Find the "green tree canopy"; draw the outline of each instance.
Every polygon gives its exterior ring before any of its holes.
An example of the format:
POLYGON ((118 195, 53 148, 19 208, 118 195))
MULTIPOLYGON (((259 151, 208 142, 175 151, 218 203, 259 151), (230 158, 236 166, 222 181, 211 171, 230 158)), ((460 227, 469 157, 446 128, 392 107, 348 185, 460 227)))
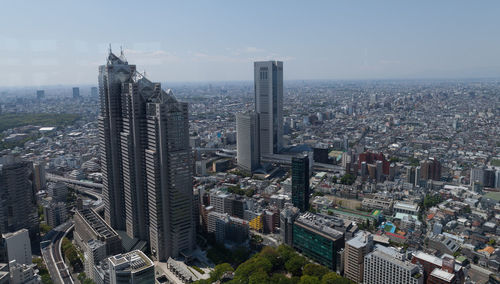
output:
POLYGON ((295 255, 286 262, 285 265, 286 270, 291 273, 295 276, 301 276, 302 274, 302 269, 303 267, 307 262, 305 258, 299 255, 295 255))

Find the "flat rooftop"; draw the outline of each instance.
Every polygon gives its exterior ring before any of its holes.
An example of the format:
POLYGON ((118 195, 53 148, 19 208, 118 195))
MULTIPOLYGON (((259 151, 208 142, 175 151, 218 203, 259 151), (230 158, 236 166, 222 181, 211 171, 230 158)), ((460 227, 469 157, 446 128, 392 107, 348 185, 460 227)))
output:
POLYGON ((89 225, 97 234, 105 239, 115 236, 119 236, 118 235, 112 228, 107 225, 104 221, 94 210, 90 209, 82 209, 84 210, 79 210, 78 212, 84 219, 89 225))
POLYGON ((301 225, 316 232, 324 235, 335 240, 343 237, 343 233, 339 231, 332 228, 335 224, 333 220, 328 219, 319 215, 308 212, 302 214, 297 218, 295 222, 297 225, 301 225))

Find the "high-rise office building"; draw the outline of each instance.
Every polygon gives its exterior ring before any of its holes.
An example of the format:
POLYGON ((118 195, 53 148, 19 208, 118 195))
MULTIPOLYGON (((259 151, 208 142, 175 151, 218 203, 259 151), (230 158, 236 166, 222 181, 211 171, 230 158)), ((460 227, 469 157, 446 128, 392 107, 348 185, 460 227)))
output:
POLYGON ((298 216, 293 225, 293 247, 304 255, 334 271, 338 271, 340 267, 340 251, 344 248, 345 242, 344 237, 344 233, 332 228, 329 220, 325 217, 308 212, 298 216))
POLYGON ((415 184, 415 168, 412 166, 407 166, 406 169, 406 179, 407 183, 414 184, 415 184))
POLYGON ((259 136, 259 119, 257 114, 253 112, 249 113, 238 113, 236 116, 237 142, 237 159, 238 167, 243 170, 248 172, 252 172, 257 169, 260 165, 259 136))
POLYGON ((280 231, 281 241, 285 244, 292 246, 293 244, 293 225, 296 219, 300 212, 297 207, 290 206, 286 206, 280 213, 280 231))
POLYGON ((129 65, 122 53, 119 57, 110 52, 107 63, 99 67, 99 81, 101 108, 99 123, 102 168, 103 176, 103 198, 105 205, 105 219, 115 230, 125 230, 129 236, 149 241, 153 255, 161 261, 191 250, 194 244, 193 200, 191 154, 189 143, 188 104, 178 102, 170 91, 162 91, 160 83, 152 82, 136 71, 135 65, 129 65))
POLYGON ((72 91, 73 99, 79 99, 80 97, 80 92, 79 87, 73 87, 72 91))
POLYGON ((37 90, 36 93, 37 99, 40 100, 44 98, 45 98, 45 91, 43 90, 37 90))
POLYGON ((369 232, 363 231, 359 231, 356 236, 345 243, 344 256, 345 261, 344 264, 344 276, 349 279, 357 283, 363 283, 364 261, 364 257, 372 250, 373 244, 373 236, 369 232))
POLYGON ((33 175, 35 190, 38 191, 45 189, 46 185, 46 180, 45 163, 43 162, 33 163, 33 175))
POLYGON ((33 167, 31 162, 21 160, 15 157, 7 155, 0 157, 0 233, 14 232, 24 228, 29 230, 31 240, 36 240, 39 231, 38 226, 39 225, 33 185, 33 167))
POLYGON ((421 167, 419 166, 418 165, 415 169, 415 178, 414 180, 415 186, 420 186, 421 174, 421 167))
POLYGON ((91 87, 91 96, 94 97, 98 97, 99 93, 98 92, 98 88, 96 87, 91 87))
POLYGON ((263 61, 261 62, 254 62, 254 78, 255 100, 255 112, 259 115, 260 125, 260 148, 261 154, 268 154, 279 153, 283 146, 283 69, 283 63, 279 61, 263 61))
POLYGON ((430 180, 434 180, 439 181, 441 178, 441 165, 439 161, 435 158, 431 158, 429 159, 421 162, 420 165, 421 171, 420 175, 421 179, 426 180, 424 181, 430 180))
POLYGON ((303 212, 308 210, 309 206, 309 194, 310 196, 309 187, 309 157, 306 155, 302 155, 298 157, 292 157, 292 195, 292 201, 293 205, 303 212))
POLYGON ((170 257, 176 257, 183 253, 191 251, 195 244, 195 225, 193 221, 193 203, 191 151, 189 145, 189 131, 188 108, 187 103, 179 103, 173 96, 170 90, 166 92, 161 90, 147 106, 147 121, 148 127, 146 157, 146 163, 149 215, 150 241, 151 251, 155 259, 165 261, 170 257))

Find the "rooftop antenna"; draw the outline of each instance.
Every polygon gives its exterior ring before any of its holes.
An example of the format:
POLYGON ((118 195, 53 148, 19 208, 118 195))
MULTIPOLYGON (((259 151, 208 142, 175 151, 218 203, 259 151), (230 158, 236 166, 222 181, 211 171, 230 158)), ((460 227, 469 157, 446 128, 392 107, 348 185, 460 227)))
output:
POLYGON ((109 53, 112 53, 111 43, 109 43, 109 53))
POLYGON ((122 46, 120 46, 120 51, 122 57, 123 55, 123 50, 122 46))

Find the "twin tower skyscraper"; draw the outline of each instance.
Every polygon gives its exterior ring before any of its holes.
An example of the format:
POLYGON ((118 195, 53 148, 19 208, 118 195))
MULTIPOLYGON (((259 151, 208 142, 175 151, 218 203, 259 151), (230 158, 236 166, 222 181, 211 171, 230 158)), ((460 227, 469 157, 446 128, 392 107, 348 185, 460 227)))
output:
POLYGON ((126 231, 128 236, 148 241, 153 258, 160 261, 165 261, 170 257, 175 257, 193 250, 195 246, 195 231, 192 182, 191 152, 189 141, 188 105, 177 101, 170 90, 163 90, 160 83, 152 82, 137 71, 135 65, 129 65, 123 54, 117 56, 110 51, 106 64, 99 67, 100 112, 99 119, 99 137, 101 161, 101 168, 103 176, 103 196, 106 222, 114 229, 126 231))
POLYGON ((252 172, 260 167, 260 158, 264 155, 270 155, 279 153, 283 147, 283 63, 280 61, 262 61, 260 62, 254 62, 254 80, 255 102, 255 111, 244 113, 240 113, 236 115, 237 132, 237 161, 240 168, 248 172, 252 172))

